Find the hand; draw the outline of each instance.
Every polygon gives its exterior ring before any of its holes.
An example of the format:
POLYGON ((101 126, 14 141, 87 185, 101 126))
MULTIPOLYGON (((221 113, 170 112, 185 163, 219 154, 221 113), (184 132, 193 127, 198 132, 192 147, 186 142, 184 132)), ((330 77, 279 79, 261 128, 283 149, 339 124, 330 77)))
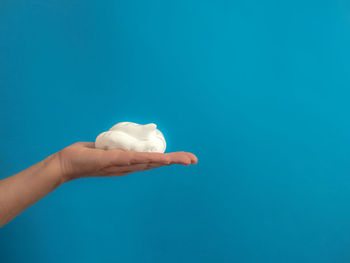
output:
POLYGON ((158 153, 127 151, 117 149, 113 150, 106 150, 96 149, 94 146, 94 142, 79 142, 65 148, 57 153, 63 183, 80 177, 103 176, 120 176, 139 171, 143 171, 163 166, 175 164, 189 165, 197 163, 197 158, 194 154, 186 152, 158 153))
POLYGON ((106 150, 96 149, 93 142, 78 142, 60 151, 49 156, 43 160, 24 170, 0 181, 0 227, 11 220, 25 209, 43 197, 51 192, 65 182, 81 177, 96 176, 119 176, 138 171, 142 171, 166 165, 179 164, 188 165, 197 163, 197 157, 191 153, 184 152, 162 153, 151 153, 117 150, 106 150))

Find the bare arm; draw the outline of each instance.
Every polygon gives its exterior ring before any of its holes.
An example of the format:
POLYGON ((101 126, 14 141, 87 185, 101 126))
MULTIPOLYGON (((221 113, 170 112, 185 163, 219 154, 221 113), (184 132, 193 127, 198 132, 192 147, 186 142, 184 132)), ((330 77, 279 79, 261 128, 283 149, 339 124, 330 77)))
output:
POLYGON ((80 142, 65 148, 23 171, 0 181, 0 226, 4 225, 10 221, 28 207, 61 185, 71 180, 83 177, 116 176, 120 176, 139 171, 143 171, 167 165, 178 164, 188 165, 197 163, 197 159, 195 155, 186 152, 160 153, 140 153, 132 151, 112 150, 100 150, 94 148, 94 143, 90 142, 80 142))
POLYGON ((55 154, 17 174, 0 181, 0 226, 2 226, 11 220, 25 209, 49 193, 62 184, 62 180, 60 177, 59 168, 56 159, 56 154, 55 154))

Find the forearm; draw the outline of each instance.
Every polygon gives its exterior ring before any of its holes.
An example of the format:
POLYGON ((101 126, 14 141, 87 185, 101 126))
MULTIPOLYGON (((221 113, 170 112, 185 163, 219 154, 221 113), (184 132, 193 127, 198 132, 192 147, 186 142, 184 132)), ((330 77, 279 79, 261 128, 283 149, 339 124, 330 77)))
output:
POLYGON ((60 167, 55 153, 42 161, 17 174, 14 175, 0 181, 0 227, 3 226, 28 207, 43 197, 51 192, 63 183, 60 173, 60 167))
POLYGON ((117 149, 107 151, 95 148, 93 142, 78 142, 67 147, 25 170, 19 173, 0 181, 0 227, 3 226, 28 207, 43 197, 51 192, 63 183, 77 178, 93 176, 120 176, 134 172, 143 171, 167 165, 177 164, 188 165, 197 163, 197 157, 191 153, 183 152, 174 152, 165 154, 161 153, 155 153, 128 151, 117 149))

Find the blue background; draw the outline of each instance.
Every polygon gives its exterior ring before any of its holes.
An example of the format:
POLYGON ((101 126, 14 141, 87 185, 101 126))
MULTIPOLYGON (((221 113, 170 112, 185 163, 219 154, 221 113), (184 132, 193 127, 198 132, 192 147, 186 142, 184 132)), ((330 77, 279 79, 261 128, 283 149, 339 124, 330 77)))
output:
POLYGON ((246 262, 350 262, 350 256, 350 37, 350 2, 345 0, 244 1, 212 0, 145 1, 49 0, 2 0, 0 4, 0 149, 1 179, 18 172, 76 141, 93 141, 97 135, 119 121, 156 122, 167 138, 169 151, 192 151, 200 158, 197 167, 172 166, 118 178, 93 178, 74 181, 63 186, 28 209, 0 230, 0 262, 246 262))

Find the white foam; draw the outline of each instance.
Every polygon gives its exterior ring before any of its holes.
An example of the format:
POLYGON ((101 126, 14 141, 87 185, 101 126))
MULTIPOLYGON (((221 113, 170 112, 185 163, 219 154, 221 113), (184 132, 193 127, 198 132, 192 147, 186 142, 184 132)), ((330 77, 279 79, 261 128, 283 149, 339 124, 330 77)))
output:
POLYGON ((107 131, 102 133, 97 136, 95 143, 95 147, 99 149, 103 149, 107 150, 112 149, 121 149, 127 151, 131 150, 139 152, 157 152, 164 153, 166 148, 166 142, 162 132, 159 131, 156 124, 152 123, 144 125, 139 124, 130 122, 120 122, 115 125, 107 131))

